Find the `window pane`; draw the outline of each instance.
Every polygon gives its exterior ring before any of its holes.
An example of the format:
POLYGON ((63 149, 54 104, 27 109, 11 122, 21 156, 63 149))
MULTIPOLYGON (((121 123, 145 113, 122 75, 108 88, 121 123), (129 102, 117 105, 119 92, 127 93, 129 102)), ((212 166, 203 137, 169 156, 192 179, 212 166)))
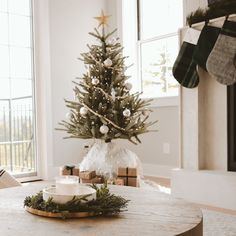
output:
POLYGON ((8 15, 4 13, 0 13, 0 30, 1 28, 0 33, 0 44, 8 44, 8 15))
POLYGON ((7 12, 7 0, 0 0, 0 12, 7 12))
POLYGON ((31 50, 32 49, 11 47, 10 50, 10 57, 11 73, 11 77, 22 78, 31 78, 31 50))
POLYGON ((33 123, 32 114, 32 99, 33 98, 30 97, 26 98, 20 98, 12 100, 12 107, 13 127, 13 140, 15 141, 26 140, 30 140, 33 133, 33 126, 32 121, 33 123), (26 122, 26 128, 25 125, 24 125, 26 122))
POLYGON ((9 136, 10 138, 9 131, 9 102, 7 101, 1 101, 0 99, 0 157, 1 155, 1 142, 4 142, 9 141, 9 136))
POLYGON ((12 13, 16 14, 25 15, 29 16, 30 14, 30 1, 28 0, 8 0, 9 2, 9 12, 12 13))
POLYGON ((173 77, 172 72, 172 67, 178 52, 178 36, 169 37, 164 39, 152 41, 153 42, 143 43, 141 46, 141 74, 143 94, 146 97, 176 96, 178 95, 178 84, 173 77))
POLYGON ((9 77, 9 48, 5 46, 1 46, 0 44, 0 66, 1 64, 0 69, 0 77, 9 77))
POLYGON ((30 18, 26 16, 10 15, 9 16, 9 21, 10 39, 10 44, 13 45, 28 47, 30 46, 31 37, 30 36, 30 18))
POLYGON ((31 96, 32 96, 32 81, 28 79, 12 79, 11 82, 11 96, 13 99, 22 97, 31 96))
POLYGON ((10 97, 10 82, 9 78, 1 78, 0 81, 0 99, 9 99, 10 97))
POLYGON ((13 171, 16 173, 21 172, 25 172, 35 171, 34 145, 34 130, 32 106, 32 97, 27 98, 21 98, 12 100, 12 138, 14 142, 12 146, 12 158, 14 162, 14 167, 13 171))
POLYGON ((152 38, 158 36, 167 34, 177 32, 177 30, 183 26, 183 5, 182 0, 141 0, 141 31, 142 33, 141 38, 143 39, 152 38))
POLYGON ((30 140, 33 133, 32 124, 32 105, 31 101, 28 101, 28 104, 24 104, 26 103, 23 101, 22 102, 20 105, 13 105, 12 108, 12 122, 13 122, 12 126, 13 140, 16 141, 30 140))

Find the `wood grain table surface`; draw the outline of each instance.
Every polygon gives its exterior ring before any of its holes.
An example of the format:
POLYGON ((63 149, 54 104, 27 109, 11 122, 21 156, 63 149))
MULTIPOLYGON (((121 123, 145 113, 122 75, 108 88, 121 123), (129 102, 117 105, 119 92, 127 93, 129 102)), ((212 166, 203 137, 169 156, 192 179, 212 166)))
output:
POLYGON ((168 195, 155 190, 122 186, 109 186, 112 192, 130 200, 127 211, 115 217, 96 217, 77 219, 68 219, 66 220, 40 217, 27 213, 23 207, 23 202, 26 196, 35 194, 47 186, 51 186, 51 183, 43 182, 31 183, 21 187, 16 187, 5 189, 0 189, 0 235, 3 236, 109 236, 131 236, 136 235, 171 236, 175 235, 190 236, 202 236, 202 211, 193 205, 182 200, 173 198, 168 195))

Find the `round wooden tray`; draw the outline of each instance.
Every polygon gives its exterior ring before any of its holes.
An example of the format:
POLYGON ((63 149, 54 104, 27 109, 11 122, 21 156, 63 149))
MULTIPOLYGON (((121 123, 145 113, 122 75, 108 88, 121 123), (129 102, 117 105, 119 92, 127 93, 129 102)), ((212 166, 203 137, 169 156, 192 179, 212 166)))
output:
POLYGON ((43 211, 31 208, 26 206, 25 208, 27 212, 31 213, 32 214, 44 217, 55 218, 84 218, 89 217, 96 216, 100 215, 98 213, 88 212, 82 212, 64 213, 55 213, 43 211))

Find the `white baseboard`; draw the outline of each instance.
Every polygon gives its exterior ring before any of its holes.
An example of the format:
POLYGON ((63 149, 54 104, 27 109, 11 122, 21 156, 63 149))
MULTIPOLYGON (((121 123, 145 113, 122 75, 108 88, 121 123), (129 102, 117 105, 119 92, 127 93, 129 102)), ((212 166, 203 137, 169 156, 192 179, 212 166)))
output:
POLYGON ((144 163, 142 164, 143 168, 143 174, 146 176, 160 177, 165 178, 171 178, 171 173, 172 169, 176 168, 175 167, 162 165, 158 165, 152 164, 144 163))

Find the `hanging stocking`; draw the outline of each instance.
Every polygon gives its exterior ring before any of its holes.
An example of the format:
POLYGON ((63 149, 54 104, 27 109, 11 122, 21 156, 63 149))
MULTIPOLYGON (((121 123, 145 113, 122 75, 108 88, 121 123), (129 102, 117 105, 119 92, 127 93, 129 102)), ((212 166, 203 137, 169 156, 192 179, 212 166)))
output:
POLYGON ((193 88, 197 86, 199 82, 199 79, 196 68, 196 64, 193 60, 193 56, 195 48, 195 46, 197 43, 200 33, 200 32, 191 28, 186 32, 186 34, 184 40, 177 58, 174 64, 172 71, 173 71, 173 75, 178 82, 183 86, 189 88, 193 88))
POLYGON ((209 56, 213 48, 220 33, 220 31, 221 29, 216 27, 205 25, 202 30, 199 38, 197 44, 196 48, 194 52, 193 59, 196 64, 202 68, 207 71, 206 67, 206 63, 209 56))
POLYGON ((216 79, 219 82, 226 85, 231 85, 235 83, 236 81, 236 22, 226 20, 222 28, 219 36, 212 51, 209 56, 207 62, 207 69, 210 75, 216 79))

